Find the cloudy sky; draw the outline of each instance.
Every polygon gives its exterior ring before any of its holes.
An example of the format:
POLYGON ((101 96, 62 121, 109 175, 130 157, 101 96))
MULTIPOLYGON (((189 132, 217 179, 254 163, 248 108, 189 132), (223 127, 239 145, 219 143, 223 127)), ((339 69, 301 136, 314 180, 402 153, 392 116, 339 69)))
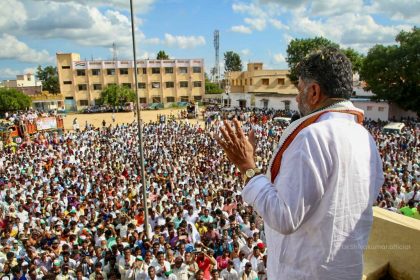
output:
MULTIPOLYGON (((401 30, 408 30, 420 23, 420 0, 318 0, 314 1, 300 0, 133 0, 135 4, 136 18, 136 33, 139 58, 154 58, 159 50, 164 50, 173 58, 204 58, 207 72, 214 64, 213 31, 218 28, 220 35, 220 56, 222 62, 223 52, 231 50, 240 54, 244 65, 250 61, 260 61, 265 63, 265 67, 281 69, 288 68, 284 60, 288 42, 293 38, 304 38, 318 36, 323 36, 340 44, 364 52, 377 43, 392 44, 397 33, 401 30)), ((0 0, 0 80, 14 78, 16 74, 31 72, 39 65, 55 65, 55 53, 60 52, 79 52, 82 59, 112 59, 112 44, 116 43, 118 59, 132 59, 129 0, 0 0)))

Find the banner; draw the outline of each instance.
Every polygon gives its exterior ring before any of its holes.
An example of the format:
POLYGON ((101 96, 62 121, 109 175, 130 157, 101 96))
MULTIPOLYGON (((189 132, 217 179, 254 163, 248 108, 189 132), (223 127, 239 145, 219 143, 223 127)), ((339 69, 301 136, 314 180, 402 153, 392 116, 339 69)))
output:
POLYGON ((55 117, 47 117, 45 118, 40 118, 36 119, 36 124, 38 132, 40 130, 56 129, 57 127, 57 121, 55 117))

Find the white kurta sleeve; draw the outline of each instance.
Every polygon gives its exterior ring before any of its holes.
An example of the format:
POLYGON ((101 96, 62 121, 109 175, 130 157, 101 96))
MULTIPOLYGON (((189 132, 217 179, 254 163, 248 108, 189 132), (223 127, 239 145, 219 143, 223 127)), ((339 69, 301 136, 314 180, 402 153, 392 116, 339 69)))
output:
POLYGON ((257 212, 271 228, 285 235, 295 232, 305 220, 309 218, 319 203, 325 191, 326 182, 325 181, 332 165, 328 150, 328 147, 322 147, 320 143, 309 134, 302 131, 295 139, 283 155, 281 170, 277 176, 274 186, 266 176, 262 175, 252 178, 242 191, 243 198, 248 204, 252 205, 257 212))

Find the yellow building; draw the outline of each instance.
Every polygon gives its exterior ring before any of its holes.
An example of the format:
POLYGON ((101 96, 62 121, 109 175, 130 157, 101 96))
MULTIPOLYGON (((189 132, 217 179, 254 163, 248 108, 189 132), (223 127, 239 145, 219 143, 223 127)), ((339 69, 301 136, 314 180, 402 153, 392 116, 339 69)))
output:
POLYGON ((263 63, 248 63, 246 71, 236 71, 227 73, 227 77, 229 81, 229 101, 231 106, 248 107, 269 108, 295 110, 297 109, 297 105, 295 98, 298 93, 296 88, 287 77, 289 70, 267 70, 263 69, 263 63))
MULTIPOLYGON (((57 60, 57 66, 61 93, 64 97, 67 110, 78 109, 94 104, 100 97, 101 91, 107 86, 113 84, 121 85, 135 89, 134 62, 130 60, 112 61, 101 60, 89 61, 80 60, 80 55, 75 53, 56 54, 57 60)), ((137 60, 137 66, 138 84, 140 103, 161 103, 168 104, 180 101, 200 101, 204 95, 205 91, 204 64, 203 59, 171 59, 169 60, 137 60)))

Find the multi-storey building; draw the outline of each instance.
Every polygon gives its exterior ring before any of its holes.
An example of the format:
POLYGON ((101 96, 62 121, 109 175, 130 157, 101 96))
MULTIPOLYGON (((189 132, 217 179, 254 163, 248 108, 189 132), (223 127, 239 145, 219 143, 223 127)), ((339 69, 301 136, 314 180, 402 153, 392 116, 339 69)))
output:
MULTIPOLYGON (((79 109, 85 106, 94 105, 100 97, 101 91, 108 85, 116 84, 135 89, 134 65, 133 61, 127 60, 120 60, 116 61, 110 60, 96 60, 92 61, 80 60, 80 55, 75 53, 57 53, 57 66, 61 92, 64 97, 67 109, 79 109)), ((139 98, 140 103, 161 103, 168 104, 180 101, 200 101, 205 93, 204 63, 203 59, 171 59, 167 60, 137 60, 137 71, 139 98)))
POLYGON ((229 84, 230 92, 228 98, 225 94, 225 105, 230 102, 232 106, 248 107, 271 108, 291 110, 297 110, 297 104, 295 99, 298 92, 296 88, 287 77, 289 70, 267 70, 263 69, 263 63, 248 63, 246 71, 237 71, 226 73, 229 84))

